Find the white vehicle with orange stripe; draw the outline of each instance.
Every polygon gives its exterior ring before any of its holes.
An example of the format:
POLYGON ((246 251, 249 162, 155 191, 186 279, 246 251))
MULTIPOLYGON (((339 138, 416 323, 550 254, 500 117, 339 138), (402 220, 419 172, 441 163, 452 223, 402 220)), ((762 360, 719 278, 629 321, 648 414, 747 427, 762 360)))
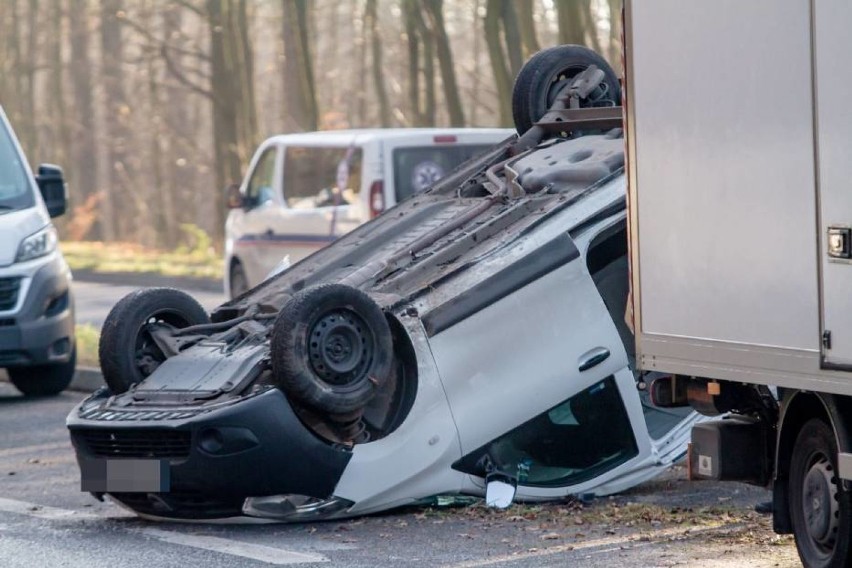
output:
POLYGON ((425 129, 402 128, 313 132, 274 136, 261 144, 241 185, 229 188, 230 213, 226 224, 225 289, 229 297, 235 297, 264 280, 286 255, 293 262, 300 260, 409 196, 424 190, 462 163, 510 136, 514 130, 494 128, 455 128, 425 129))

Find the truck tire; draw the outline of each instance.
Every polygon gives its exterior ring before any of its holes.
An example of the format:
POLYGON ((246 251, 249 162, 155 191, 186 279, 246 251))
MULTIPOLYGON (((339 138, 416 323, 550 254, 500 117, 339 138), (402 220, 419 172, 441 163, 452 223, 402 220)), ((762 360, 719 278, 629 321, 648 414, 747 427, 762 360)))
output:
POLYGON ((149 288, 134 291, 123 298, 112 308, 103 325, 99 347, 99 360, 105 382, 114 394, 126 392, 132 385, 140 382, 154 370, 166 358, 150 337, 147 327, 149 323, 163 322, 178 328, 182 328, 210 322, 209 316, 202 306, 191 296, 179 290, 170 288, 149 288))
POLYGON ((25 396, 53 396, 59 394, 69 386, 74 376, 76 363, 76 348, 74 348, 69 359, 66 363, 51 364, 26 367, 17 367, 7 368, 7 373, 12 384, 25 396))
POLYGON ((813 419, 803 425, 792 450, 789 480, 789 500, 790 512, 797 549, 804 566, 811 568, 837 568, 850 565, 850 537, 852 533, 852 494, 844 488, 837 475, 837 443, 832 429, 823 420, 813 419))
POLYGON ((362 291, 345 285, 333 283, 319 285, 300 291, 287 302, 274 323, 271 341, 271 354, 273 375, 278 385, 287 395, 311 408, 333 415, 342 415, 360 410, 369 402, 388 380, 393 366, 393 345, 390 327, 380 307, 362 291))
POLYGON ((577 45, 561 45, 540 51, 532 56, 523 66, 515 80, 512 96, 512 112, 515 126, 519 135, 523 135, 529 129, 550 109, 559 93, 571 79, 592 65, 596 66, 604 72, 605 78, 596 94, 591 95, 593 100, 583 101, 580 106, 618 106, 621 101, 619 80, 612 68, 599 54, 585 47, 577 45))

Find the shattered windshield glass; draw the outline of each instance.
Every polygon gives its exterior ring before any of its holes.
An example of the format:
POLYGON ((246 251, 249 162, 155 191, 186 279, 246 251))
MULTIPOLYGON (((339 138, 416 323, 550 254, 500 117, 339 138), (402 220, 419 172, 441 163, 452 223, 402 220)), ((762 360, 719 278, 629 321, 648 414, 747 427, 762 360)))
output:
POLYGON ((458 469, 476 475, 482 475, 481 469, 484 456, 501 472, 516 477, 520 485, 545 487, 571 485, 590 479, 622 464, 638 454, 633 430, 614 379, 609 377, 580 392, 559 405, 523 424, 458 462, 458 469))
POLYGON ((0 214, 14 210, 27 208, 35 205, 35 201, 27 179, 26 170, 9 132, 0 121, 0 214))

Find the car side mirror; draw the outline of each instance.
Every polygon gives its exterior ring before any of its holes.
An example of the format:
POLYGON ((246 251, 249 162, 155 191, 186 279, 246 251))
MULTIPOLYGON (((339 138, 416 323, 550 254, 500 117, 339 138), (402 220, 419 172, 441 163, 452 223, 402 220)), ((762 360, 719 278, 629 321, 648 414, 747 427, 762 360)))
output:
POLYGON ((55 165, 49 164, 41 164, 38 168, 36 181, 41 193, 46 207, 51 218, 63 215, 67 209, 68 199, 67 186, 63 177, 63 172, 61 168, 55 165))
POLYGON ((516 492, 517 482, 514 478, 501 473, 493 472, 486 475, 486 506, 494 508, 503 509, 507 508, 512 504, 516 492))
POLYGON ((228 185, 225 190, 226 194, 227 206, 230 209, 236 209, 243 208, 245 204, 245 200, 244 197, 240 191, 240 186, 236 184, 228 185))

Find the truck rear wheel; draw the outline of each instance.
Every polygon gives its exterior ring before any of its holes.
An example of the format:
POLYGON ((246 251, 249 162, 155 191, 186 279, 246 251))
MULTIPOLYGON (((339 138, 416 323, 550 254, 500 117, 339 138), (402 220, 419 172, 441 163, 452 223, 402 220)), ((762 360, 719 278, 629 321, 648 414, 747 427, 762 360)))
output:
POLYGON ((831 568, 849 565, 852 530, 852 497, 840 481, 837 472, 837 443, 832 429, 822 420, 812 419, 805 424, 799 433, 792 452, 789 480, 789 494, 790 512, 797 549, 804 566, 811 568, 831 568))

